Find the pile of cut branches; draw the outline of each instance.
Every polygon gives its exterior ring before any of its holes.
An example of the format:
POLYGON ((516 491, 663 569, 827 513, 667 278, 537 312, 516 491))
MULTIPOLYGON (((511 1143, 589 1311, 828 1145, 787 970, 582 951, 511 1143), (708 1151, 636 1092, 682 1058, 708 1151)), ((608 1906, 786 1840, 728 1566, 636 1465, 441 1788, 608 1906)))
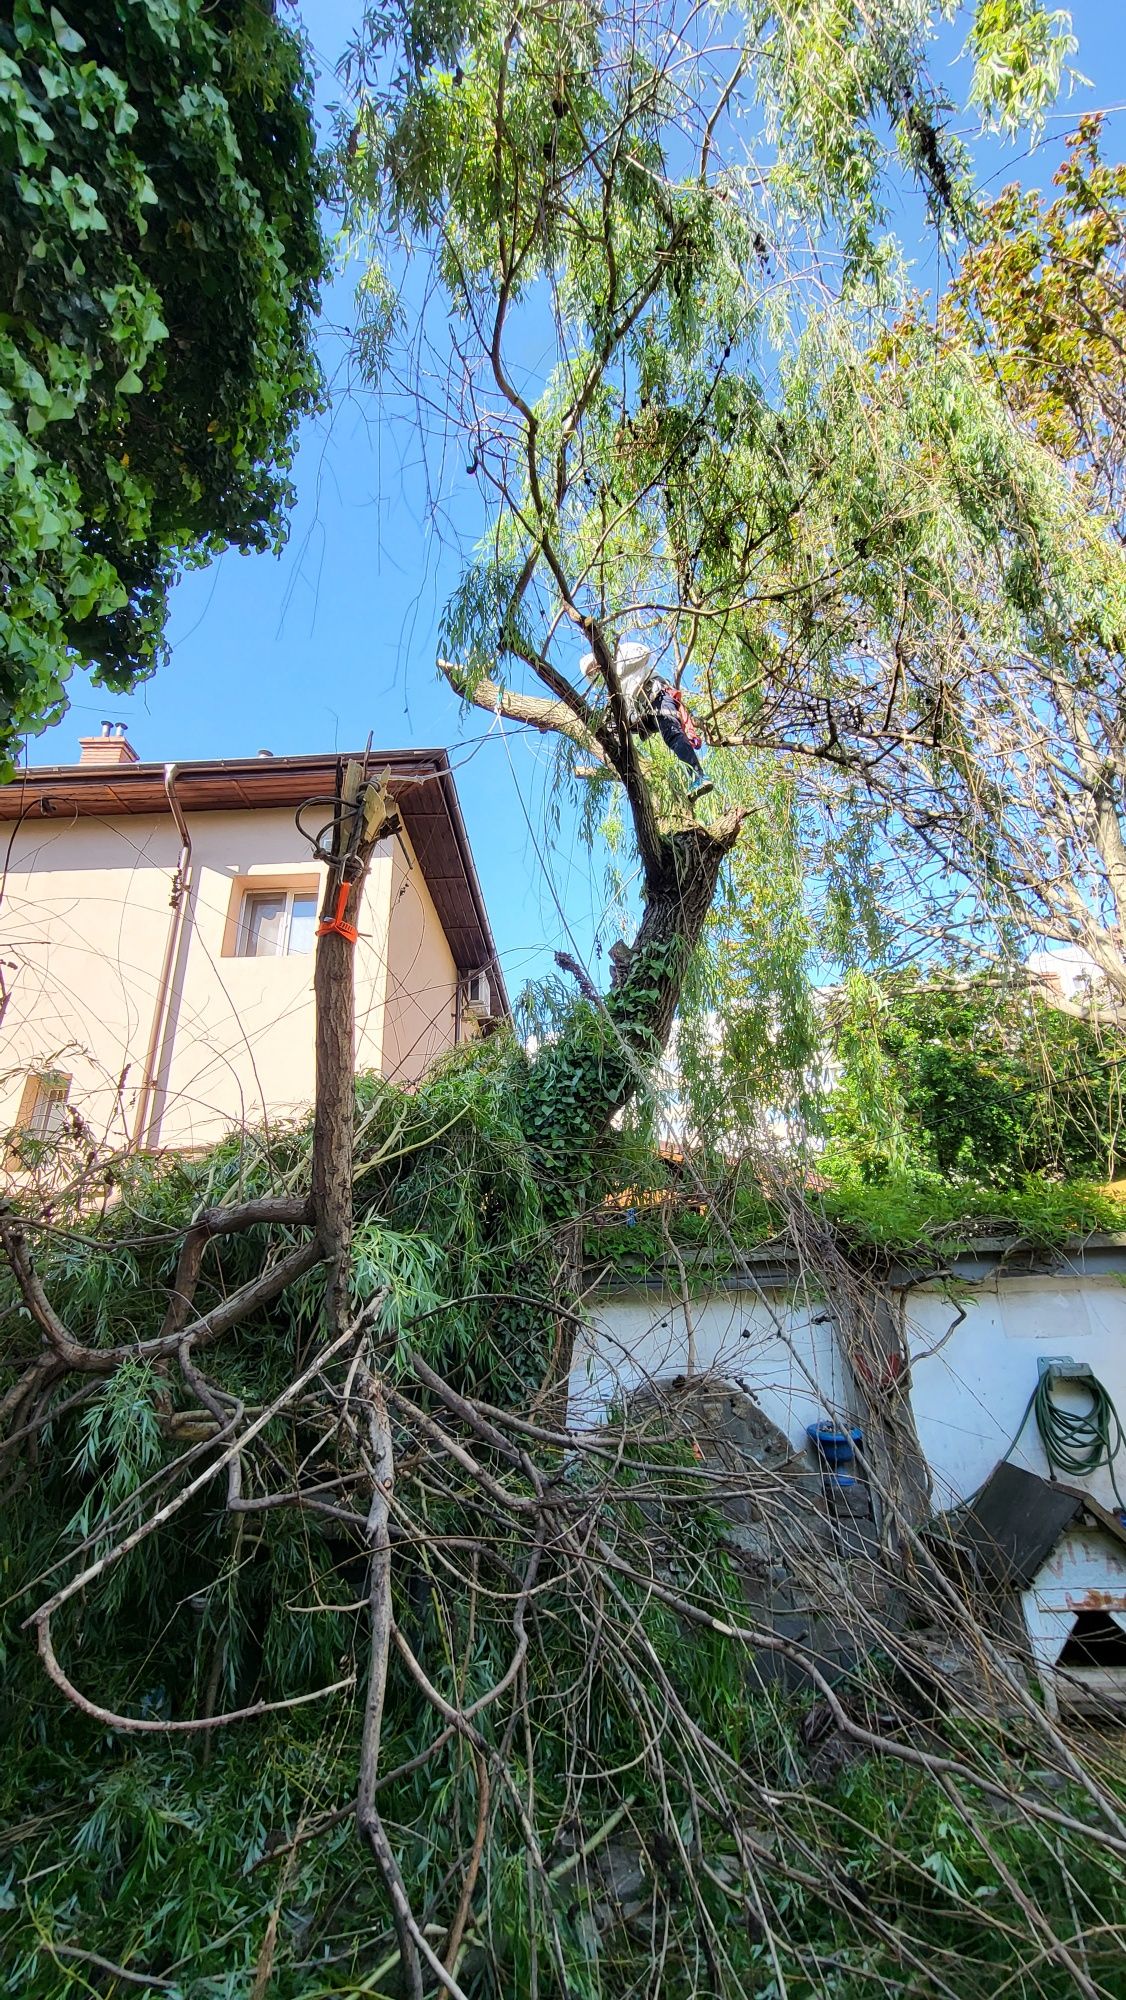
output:
POLYGON ((1121 1964, 1126 1807, 1106 1742, 1071 1740, 1054 1727, 909 1528, 883 1557, 908 1609, 906 1623, 841 1565, 813 1563, 809 1580, 851 1633, 856 1668, 833 1682, 808 1644, 752 1623, 729 1527, 732 1497, 793 1528, 792 1499, 764 1472, 718 1472, 661 1423, 623 1404, 595 1434, 569 1431, 555 1391, 580 1308, 565 1222, 519 1119, 528 1058, 504 1038, 451 1059, 414 1095, 363 1079, 356 1095, 351 1315, 326 1333, 317 1237, 309 1235, 310 1129, 230 1140, 203 1159, 119 1164, 112 1201, 93 1219, 87 1190, 4 1220, 6 1409, 3 1857, 6 1989, 37 2000, 69 1993, 305 2000, 331 1995, 841 1995, 1114 1994, 1121 1964), (949 1677, 923 1649, 909 1613, 935 1601, 977 1672, 949 1677))

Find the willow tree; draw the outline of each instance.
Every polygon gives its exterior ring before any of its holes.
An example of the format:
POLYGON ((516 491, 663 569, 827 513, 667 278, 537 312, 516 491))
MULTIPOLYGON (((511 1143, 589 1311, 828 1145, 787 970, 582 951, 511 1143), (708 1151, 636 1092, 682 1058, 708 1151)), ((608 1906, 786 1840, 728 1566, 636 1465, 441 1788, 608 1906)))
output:
MULTIPOLYGON (((585 1437, 555 1424, 547 1394, 580 1309, 559 1238, 591 1194, 595 1145, 661 1049, 724 864, 752 846, 741 801, 694 819, 667 768, 632 733, 616 665, 620 640, 642 638, 675 676, 698 670, 705 640, 737 660, 752 607, 766 630, 787 598, 757 587, 760 548, 778 573, 805 531, 804 443, 773 395, 774 303, 821 237, 860 287, 877 284, 886 122, 950 228, 964 197, 921 62, 929 8, 793 4, 712 21, 695 10, 501 6, 373 14, 353 66, 364 96, 343 163, 384 258, 367 279, 363 354, 392 374, 400 332, 417 362, 403 382, 487 493, 488 532, 449 609, 442 653, 465 699, 559 739, 627 800, 646 907, 609 996, 587 992, 536 1061, 505 1036, 459 1053, 409 1094, 372 1079, 361 1086, 350 1171, 317 1176, 307 1132, 238 1137, 205 1157, 112 1166, 91 1162, 40 1210, 0 1214, 7 1449, 4 1800, 15 1849, 12 1988, 35 1998, 128 1985, 194 2000, 303 2000, 338 1992, 497 2000, 504 1994, 849 1995, 1112 1992, 1121 1957, 1120 1776, 1077 1754, 980 1632, 955 1584, 909 1535, 924 1594, 987 1664, 983 1701, 958 1697, 942 1736, 924 1661, 900 1642, 903 1685, 832 1687, 808 1644, 749 1620, 742 1576, 714 1509, 733 1486, 793 1541, 792 1482, 739 1481, 635 1417, 585 1437), (799 1736, 748 1690, 749 1658, 786 1663, 821 1693, 799 1736), (857 1783, 814 1785, 824 1744, 869 1760, 857 1783), (394 304, 419 297, 408 248, 426 256, 421 323, 394 304)), ((1040 8, 993 0, 979 10, 977 99, 1001 113, 1037 105, 1053 30, 1040 8)), ((863 1591, 819 1549, 814 1566, 834 1617, 854 1614, 863 1658, 889 1642, 882 1589, 863 1591)), ((812 1270, 858 1339, 867 1301, 842 1255, 816 1241, 804 1216, 812 1270)), ((869 1354, 871 1395, 895 1403, 903 1373, 869 1354)), ((762 778, 758 880, 771 866, 771 792, 762 778)), ((341 929, 319 939, 320 967, 345 958, 341 929)))
MULTIPOLYGON (((1126 1009, 1126 741, 1123 736, 1126 569, 1122 537, 1125 173, 1100 159, 1097 122, 1086 122, 1059 170, 1053 203, 1011 188, 979 219, 974 242, 936 316, 918 299, 874 335, 839 313, 810 328, 786 382, 782 416, 799 503, 790 542, 758 549, 758 591, 746 600, 737 644, 707 628, 695 656, 709 690, 714 740, 782 758, 802 779, 837 904, 881 903, 902 951, 1027 949, 1034 942, 1075 947, 1090 961, 1092 993, 1076 1003, 1121 1023, 1126 1009)), ((709 577, 709 608, 742 581, 728 561, 709 577)))
MULTIPOLYGON (((885 351, 887 391, 907 407, 906 377, 924 363, 941 380, 962 354, 961 407, 976 405, 983 468, 1000 457, 1003 500, 993 531, 993 632, 967 620, 966 644, 944 646, 944 668, 933 651, 927 667, 929 730, 907 732, 886 763, 881 789, 892 779, 908 829, 969 878, 985 906, 1025 938, 1078 951, 1089 965, 1089 991, 1071 1004, 1121 1025, 1126 1018, 1126 733, 1126 514, 1126 169, 1101 157, 1099 119, 1083 119, 1056 174, 1054 200, 1008 187, 989 210, 929 333, 916 311, 885 351)), ((910 679, 926 650, 926 633, 905 671, 910 679)))
MULTIPOLYGON (((656 669, 687 688, 724 670, 729 685, 751 649, 765 659, 750 704, 776 701, 777 630, 795 628, 793 567, 814 485, 834 475, 792 437, 778 384, 802 325, 832 291, 877 311, 887 292, 886 196, 896 172, 921 184, 937 229, 955 234, 969 212, 965 163, 924 65, 937 10, 920 0, 897 6, 754 4, 716 18, 673 0, 595 9, 561 0, 526 10, 492 0, 484 6, 370 8, 348 63, 357 98, 342 153, 353 228, 369 249, 357 356, 399 417, 405 399, 438 455, 436 482, 471 481, 479 492, 481 539, 445 612, 442 669, 464 700, 550 737, 624 793, 640 876, 643 914, 633 946, 619 950, 607 1014, 620 1036, 621 1059, 587 1080, 585 1131, 598 1133, 667 1038, 685 972, 749 810, 770 810, 783 837, 792 832, 793 799, 743 758, 726 772, 727 807, 696 816, 633 730, 615 663, 621 642, 642 639, 656 669)), ((1001 124, 1036 115, 1070 48, 1063 18, 1021 0, 969 10, 973 100, 1001 124)), ((889 549, 899 533, 897 497, 883 493, 868 525, 873 545, 889 549)), ((800 619, 815 619, 816 585, 802 578, 800 619)), ((771 842, 760 842, 760 877, 771 870, 771 842)), ((542 1064, 543 1090, 562 1065, 542 1064)))

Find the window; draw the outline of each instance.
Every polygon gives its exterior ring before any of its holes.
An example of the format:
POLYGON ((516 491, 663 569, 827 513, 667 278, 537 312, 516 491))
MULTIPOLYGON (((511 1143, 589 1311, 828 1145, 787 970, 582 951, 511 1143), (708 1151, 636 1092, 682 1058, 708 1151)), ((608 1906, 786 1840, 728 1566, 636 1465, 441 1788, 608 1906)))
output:
POLYGON ((54 1137, 63 1129, 71 1078, 58 1072, 49 1072, 28 1080, 35 1087, 24 1128, 37 1140, 48 1140, 54 1137))
POLYGON ((28 1076, 23 1091, 15 1123, 3 1163, 7 1171, 19 1171, 29 1163, 20 1148, 20 1139, 32 1139, 40 1145, 48 1143, 64 1131, 71 1077, 58 1071, 46 1071, 28 1076))
POLYGON ((317 912, 316 894, 301 890, 272 889, 267 891, 245 893, 241 905, 238 940, 238 955, 251 957, 307 954, 313 950, 317 912))

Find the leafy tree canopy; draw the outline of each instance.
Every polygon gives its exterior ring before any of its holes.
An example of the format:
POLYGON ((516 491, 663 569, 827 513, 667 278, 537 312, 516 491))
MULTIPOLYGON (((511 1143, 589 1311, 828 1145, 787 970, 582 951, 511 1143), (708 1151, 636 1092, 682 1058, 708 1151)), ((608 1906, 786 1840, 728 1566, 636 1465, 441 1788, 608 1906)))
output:
POLYGON ((1117 534, 1122 535, 1123 482, 1126 466, 1126 166, 1109 164, 1101 154, 1102 115, 1082 116, 1053 179, 1059 192, 1049 204, 1036 192, 1009 185, 985 212, 982 228, 940 306, 939 326, 947 340, 969 336, 1009 407, 1063 463, 1088 475, 1095 495, 1109 506, 1117 534))
POLYGON ((1007 1188, 1030 1174, 1106 1179, 1114 1176, 1120 1154, 1124 1049, 1121 1034, 1063 1013, 1045 996, 984 973, 970 978, 889 981, 883 991, 872 981, 854 975, 833 1006, 828 1038, 837 1071, 828 1106, 831 1167, 877 1181, 896 1168, 1007 1188))
MULTIPOLYGON (((1096 121, 1084 120, 1056 177, 1062 192, 1050 205, 1010 188, 985 215, 938 319, 920 299, 875 336, 838 311, 809 324, 777 418, 788 454, 769 495, 791 494, 792 536, 757 543, 755 586, 725 633, 714 618, 694 654, 712 699, 711 734, 748 756, 770 751, 793 773, 804 805, 806 866, 822 881, 831 951, 870 960, 891 940, 913 955, 939 942, 995 952, 998 936, 1018 951, 1030 936, 1082 948, 1092 963, 1092 1000, 1119 1024, 1126 1008, 1126 831, 1121 810, 1126 761, 1122 732, 1126 588, 1121 516, 1126 174, 1101 160, 1096 121)), ((712 556, 707 606, 734 600, 737 564, 712 556)), ((713 481, 727 474, 727 455, 718 455, 713 481)))
MULTIPOLYGON (((460 693, 517 724, 563 735, 563 786, 577 745, 589 777, 587 825, 632 831, 647 908, 658 885, 693 876, 666 844, 687 819, 673 767, 631 737, 613 661, 619 640, 644 638, 658 667, 694 697, 727 817, 711 821, 723 846, 720 897, 695 999, 729 1020, 740 983, 753 1004, 739 1026, 758 1079, 784 1046, 800 1065, 810 1042, 801 982, 813 954, 868 958, 895 911, 881 881, 888 811, 878 780, 889 739, 931 750, 956 666, 1057 649, 1083 619, 1109 639, 1126 598, 1098 523, 1090 523, 1051 455, 1024 434, 982 377, 968 335, 937 364, 897 370, 872 356, 870 335, 894 322, 905 298, 888 226, 890 186, 903 174, 919 184, 944 235, 977 227, 966 154, 925 63, 938 10, 925 5, 752 5, 717 24, 672 0, 592 11, 557 1, 538 10, 370 8, 349 65, 360 99, 341 154, 353 228, 369 249, 358 356, 395 411, 409 406, 434 448, 435 485, 450 478, 453 440, 482 497, 482 535, 446 612, 442 654, 460 693), (589 648, 596 672, 584 682, 577 657, 589 648)), ((967 8, 971 100, 1000 128, 1038 119, 1072 47, 1064 17, 1024 0, 967 8)), ((626 839, 615 864, 628 881, 634 856, 626 839)))
POLYGON ((161 659, 169 588, 178 568, 232 545, 247 550, 275 546, 283 533, 295 422, 321 395, 310 330, 325 255, 316 215, 319 185, 307 76, 299 40, 258 0, 85 0, 82 6, 18 0, 0 21, 0 456, 4 495, 0 550, 0 755, 62 713, 66 676, 79 663, 107 688, 127 690, 161 659))

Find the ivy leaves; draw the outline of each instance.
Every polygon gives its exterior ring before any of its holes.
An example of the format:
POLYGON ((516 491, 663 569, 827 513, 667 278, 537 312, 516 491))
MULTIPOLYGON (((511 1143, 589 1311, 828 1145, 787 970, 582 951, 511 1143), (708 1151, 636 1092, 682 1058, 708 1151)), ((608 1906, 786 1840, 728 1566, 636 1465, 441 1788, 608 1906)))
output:
POLYGON ((110 688, 127 689, 161 660, 168 591, 181 564, 230 546, 275 547, 283 536, 295 423, 321 396, 310 331, 325 254, 316 214, 319 180, 303 56, 295 38, 249 0, 216 11, 199 0, 87 0, 81 10, 20 0, 0 26, 0 549, 0 763, 21 735, 56 719, 65 706, 65 679, 77 663, 110 688))

